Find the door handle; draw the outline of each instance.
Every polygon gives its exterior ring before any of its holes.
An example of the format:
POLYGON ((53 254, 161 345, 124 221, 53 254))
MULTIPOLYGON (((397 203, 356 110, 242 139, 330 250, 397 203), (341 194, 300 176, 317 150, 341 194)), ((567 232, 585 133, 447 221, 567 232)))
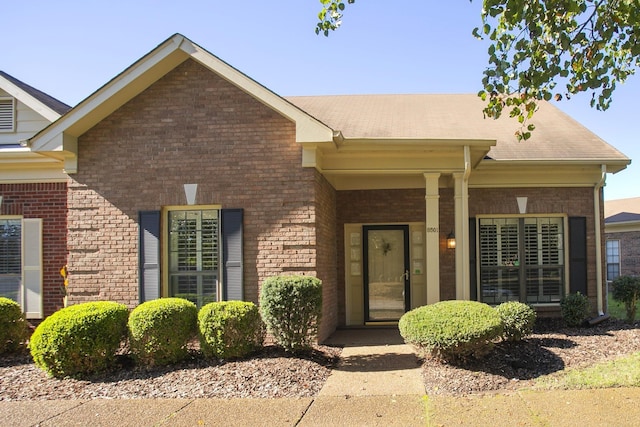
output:
POLYGON ((402 274, 401 277, 404 277, 404 280, 409 280, 409 271, 407 270, 406 269, 405 273, 402 274))

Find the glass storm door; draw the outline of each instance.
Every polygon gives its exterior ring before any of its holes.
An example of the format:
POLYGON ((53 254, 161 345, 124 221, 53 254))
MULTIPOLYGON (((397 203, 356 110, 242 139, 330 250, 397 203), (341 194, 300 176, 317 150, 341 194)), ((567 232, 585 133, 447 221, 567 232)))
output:
POLYGON ((387 226, 363 226, 364 278, 365 305, 366 321, 397 321, 407 310, 410 305, 409 284, 409 227, 402 225, 391 225, 387 226))

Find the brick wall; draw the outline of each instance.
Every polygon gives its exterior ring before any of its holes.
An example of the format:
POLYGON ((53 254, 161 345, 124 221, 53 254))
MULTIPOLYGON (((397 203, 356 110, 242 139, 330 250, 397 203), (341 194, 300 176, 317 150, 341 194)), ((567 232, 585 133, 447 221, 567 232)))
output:
POLYGON ((627 232, 614 232, 606 234, 606 240, 620 240, 620 274, 638 276, 640 275, 640 231, 631 231, 627 232))
POLYGON ((62 307, 63 303, 62 279, 59 273, 61 267, 67 263, 66 231, 67 223, 66 215, 67 205, 67 183, 26 183, 22 184, 0 184, 0 194, 3 198, 0 215, 19 215, 25 218, 43 218, 43 309, 46 317, 62 307))
MULTIPOLYGON (((138 301, 138 212, 142 210, 158 210, 164 205, 186 205, 183 187, 185 183, 198 183, 196 204, 219 204, 226 208, 244 208, 244 267, 245 299, 258 302, 259 284, 267 277, 283 273, 318 275, 320 270, 329 276, 332 255, 326 250, 326 236, 332 233, 331 227, 321 230, 321 236, 316 236, 316 226, 321 219, 315 209, 321 209, 324 216, 331 217, 331 193, 312 169, 301 168, 301 148, 295 141, 295 124, 192 60, 187 60, 80 137, 78 173, 74 175, 69 192, 69 233, 71 298, 74 302, 100 298, 115 299, 133 307, 138 301), (323 248, 323 267, 317 265, 318 251, 323 248), (315 202, 316 192, 321 196, 319 203, 315 202)), ((321 277, 331 286, 332 278, 321 277)))
POLYGON ((316 217, 317 251, 317 276, 323 281, 323 309, 321 327, 319 331, 319 340, 321 341, 328 337, 335 329, 339 322, 337 309, 339 300, 344 299, 339 297, 338 291, 336 237, 336 192, 324 177, 319 172, 315 170, 316 202, 316 217))

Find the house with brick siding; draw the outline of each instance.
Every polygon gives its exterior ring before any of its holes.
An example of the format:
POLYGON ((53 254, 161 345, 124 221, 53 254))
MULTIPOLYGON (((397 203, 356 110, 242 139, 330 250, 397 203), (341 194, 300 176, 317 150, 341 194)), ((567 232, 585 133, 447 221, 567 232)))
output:
POLYGON ((594 314, 604 310, 603 192, 606 174, 624 170, 631 160, 577 122, 544 101, 535 116, 536 130, 528 143, 518 142, 514 136, 517 124, 508 120, 483 120, 481 101, 474 95, 374 95, 281 97, 183 36, 176 33, 27 142, 33 152, 62 160, 67 174, 67 237, 70 303, 107 298, 134 306, 145 300, 169 296, 185 297, 201 305, 214 300, 241 299, 257 302, 261 283, 269 276, 284 274, 316 275, 323 282, 323 312, 320 340, 339 327, 389 324, 414 307, 449 299, 470 299, 495 304, 514 299, 531 304, 542 314, 557 315, 561 296, 578 291, 589 296, 594 314))
POLYGON ((59 159, 30 151, 25 141, 56 120, 71 107, 4 72, 0 71, 0 296, 7 297, 20 303, 28 319, 37 320, 61 308, 64 294, 59 272, 66 262, 67 208, 67 176, 63 171, 59 159))
POLYGON ((640 197, 629 198, 606 201, 604 213, 605 218, 606 254, 606 275, 607 281, 611 282, 621 275, 628 276, 640 276, 640 197))

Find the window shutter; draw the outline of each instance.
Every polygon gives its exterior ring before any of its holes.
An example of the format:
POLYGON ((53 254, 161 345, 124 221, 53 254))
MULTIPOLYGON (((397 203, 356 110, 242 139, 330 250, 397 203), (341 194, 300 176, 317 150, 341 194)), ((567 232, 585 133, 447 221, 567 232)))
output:
POLYGON ((579 292, 587 296, 587 263, 586 234, 587 230, 585 217, 569 217, 569 270, 570 278, 569 287, 570 293, 579 292))
POLYGON ((42 219, 34 219, 23 219, 23 310, 28 319, 43 319, 43 298, 42 285, 43 277, 42 254, 42 219))
POLYGON ((222 296, 223 300, 243 300, 243 209, 222 209, 222 222, 221 226, 222 232, 223 264, 223 275, 222 273, 223 285, 222 296))
POLYGON ((139 213, 139 301, 143 302, 159 298, 160 294, 160 211, 143 211, 139 213))
POLYGON ((469 218, 469 260, 470 264, 469 268, 470 288, 470 298, 473 302, 478 300, 477 290, 476 251, 476 218, 469 218))

